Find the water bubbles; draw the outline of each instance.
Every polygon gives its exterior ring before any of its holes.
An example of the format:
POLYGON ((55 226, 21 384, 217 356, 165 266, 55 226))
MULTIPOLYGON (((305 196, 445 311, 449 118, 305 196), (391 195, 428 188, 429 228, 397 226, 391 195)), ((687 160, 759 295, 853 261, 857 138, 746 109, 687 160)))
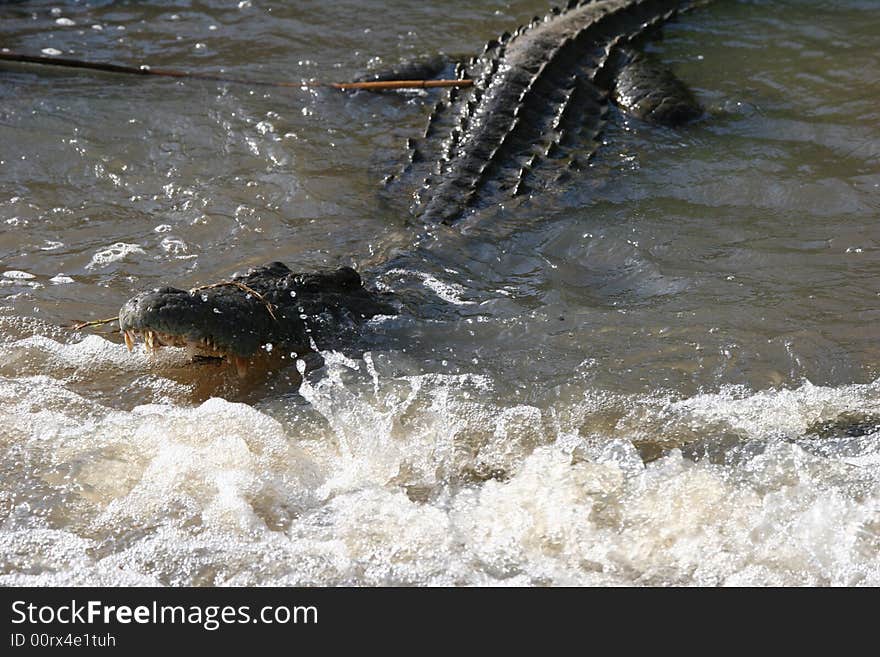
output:
POLYGON ((40 251, 54 251, 64 246, 64 242, 57 242, 53 240, 46 240, 46 243, 40 247, 40 251))
POLYGON ((36 278, 36 276, 28 272, 17 270, 8 270, 10 271, 3 272, 2 276, 7 279, 23 280, 27 280, 36 278))
POLYGON ((112 263, 123 259, 128 255, 132 253, 145 253, 142 247, 137 244, 118 242, 98 252, 93 255, 90 262, 86 265, 86 269, 94 269, 100 267, 104 267, 112 263))
POLYGON ((60 26, 75 26, 76 24, 74 20, 64 17, 55 19, 55 23, 60 26))
POLYGON ((49 47, 41 49, 41 53, 48 56, 57 56, 62 54, 62 51, 52 47, 49 47))
POLYGON ((164 252, 176 255, 184 254, 188 252, 188 246, 182 239, 171 237, 166 237, 161 241, 160 246, 164 252))
MULTIPOLYGON (((647 583, 880 580, 876 540, 877 464, 850 468, 834 454, 818 459, 803 450, 804 425, 841 409, 878 408, 878 383, 840 394, 774 390, 717 394, 725 379, 761 378, 733 302, 758 303, 747 319, 765 341, 782 332, 792 337, 792 358, 823 349, 842 364, 827 376, 843 383, 853 360, 864 378, 874 362, 870 313, 845 312, 878 291, 871 285, 852 297, 838 287, 840 249, 851 255, 849 277, 871 282, 875 235, 842 212, 831 223, 782 221, 765 211, 732 224, 738 205, 693 203, 693 192, 673 184, 687 167, 645 171, 632 189, 674 188, 647 206, 624 182, 600 193, 597 220, 574 221, 570 196, 563 214, 555 214, 556 195, 527 209, 522 218, 553 209, 553 224, 521 234, 515 203, 502 218, 515 270, 495 271, 493 229, 473 228, 471 247, 436 232, 451 247, 413 266, 430 274, 376 275, 413 298, 416 311, 363 330, 363 356, 283 352, 306 344, 258 343, 266 355, 290 354, 285 370, 246 390, 244 405, 216 399, 199 407, 183 383, 164 399, 155 392, 177 380, 235 379, 226 365, 174 361, 187 374, 150 365, 140 354, 126 355, 116 336, 93 336, 87 344, 51 328, 4 331, 0 337, 0 400, 7 440, 28 472, 3 461, 12 505, 23 499, 52 521, 45 533, 34 526, 16 534, 17 508, 0 533, 8 558, 0 582, 119 583, 125 577, 168 584, 647 583), (653 249, 667 245, 665 211, 712 212, 712 226, 700 221, 701 248, 690 251, 687 240, 656 256, 661 269, 693 273, 695 294, 642 303, 640 262, 632 279, 613 279, 641 240, 653 249), (733 436, 749 443, 737 466, 667 450, 645 464, 632 441, 674 443, 680 436, 708 442, 733 436), (818 267, 807 283, 765 279, 772 240, 786 240, 785 258, 796 258, 803 240, 837 235, 828 253, 809 253, 818 267), (814 332, 829 306, 790 307, 779 297, 802 286, 841 305, 828 332, 814 332), (750 271, 748 293, 725 298, 734 311, 714 314, 702 294, 713 292, 750 271), (651 377, 670 353, 686 384, 651 377), (487 392, 471 379, 447 374, 459 368, 486 377, 487 392), (281 381, 307 378, 302 396, 281 381), (867 346, 857 354, 837 347, 846 340, 867 346), (565 270, 549 277, 543 253, 565 270), (684 256, 697 264, 666 267, 684 256), (707 263, 722 244, 726 257, 707 263), (671 316, 683 307, 700 313, 671 316)), ((247 90, 233 88, 206 117, 187 117, 167 102, 132 126, 130 102, 103 129, 84 126, 76 151, 70 108, 63 108, 59 134, 57 100, 47 100, 43 140, 71 162, 50 162, 42 151, 8 147, 2 172, 33 171, 0 201, 9 242, 30 252, 26 258, 12 251, 0 274, 15 293, 30 281, 46 282, 46 290, 14 308, 30 319, 37 304, 48 322, 106 317, 129 292, 161 284, 218 278, 266 256, 279 234, 294 230, 304 268, 331 263, 341 253, 396 254, 397 230, 335 231, 358 206, 346 199, 335 207, 329 193, 348 174, 308 160, 319 149, 312 138, 290 152, 299 165, 279 173, 276 136, 306 135, 299 105, 272 116, 264 105, 239 102, 247 90), (45 173, 59 173, 60 194, 92 176, 89 168, 125 134, 153 143, 130 144, 133 165, 118 190, 106 179, 72 199, 29 209, 47 198, 37 186, 45 173), (119 247, 91 268, 124 256, 124 238, 142 242, 118 276, 82 269, 93 253, 119 247), (168 254, 185 254, 214 248, 211 262, 194 269, 168 254), (229 234, 259 225, 267 234, 249 242, 229 234), (207 161, 214 151, 228 155, 226 163, 207 161), (69 217, 52 215, 53 206, 67 206, 69 217), (29 232, 5 222, 31 220, 29 232), (9 278, 3 270, 21 271, 32 278, 9 278), (247 136, 259 147, 255 165, 247 136)), ((198 40, 231 30, 228 14, 210 8, 177 16, 181 28, 163 27, 183 55, 198 40)), ((80 5, 76 23, 112 48, 118 19, 144 39, 156 26, 80 5)), ((74 45, 43 4, 33 31, 49 26, 61 55, 74 45)), ((814 133, 832 152, 857 134, 836 123, 814 133)), ((208 319, 222 295, 206 288, 194 291, 190 303, 208 319)), ((767 158, 750 169, 770 181, 788 158, 767 158)), ((320 140, 372 152, 377 131, 346 145, 335 135, 320 140)), ((781 111, 768 118, 774 127, 800 131, 811 117, 780 121, 781 111)), ((225 288, 234 296, 269 322, 254 296, 225 288)), ((699 179, 741 197, 729 168, 731 180, 699 179)), ((796 137, 771 143, 766 154, 785 153, 796 137)), ((661 146, 662 164, 676 164, 674 149, 661 146)), ((258 2, 247 20, 272 18, 258 2)), ((793 170, 778 192, 797 192, 793 170)), ((298 307, 298 292, 288 288, 287 309, 298 307)), ((683 238, 697 225, 675 222, 683 238)), ((160 25, 175 7, 160 9, 160 25)))
POLYGON ((55 285, 61 285, 74 283, 74 279, 62 273, 60 273, 50 279, 49 282, 55 285))
POLYGON ((426 272, 414 270, 402 269, 392 269, 387 272, 388 275, 400 275, 418 279, 429 289, 437 295, 441 300, 457 305, 474 305, 473 301, 464 300, 463 297, 465 290, 461 285, 452 282, 442 281, 426 272))

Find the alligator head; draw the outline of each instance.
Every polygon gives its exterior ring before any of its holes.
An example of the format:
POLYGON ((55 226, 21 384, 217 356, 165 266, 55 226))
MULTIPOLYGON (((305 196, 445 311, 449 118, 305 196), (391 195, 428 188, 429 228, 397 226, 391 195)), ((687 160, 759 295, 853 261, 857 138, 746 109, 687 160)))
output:
POLYGON ((253 358, 268 352, 304 354, 350 331, 366 320, 378 315, 395 314, 395 309, 385 299, 385 295, 368 290, 355 270, 345 267, 332 271, 312 273, 295 273, 279 261, 222 282, 187 290, 165 287, 137 295, 125 303, 119 314, 120 327, 130 351, 138 335, 142 335, 148 353, 163 346, 185 347, 194 355, 222 358, 234 364, 242 376, 253 358))

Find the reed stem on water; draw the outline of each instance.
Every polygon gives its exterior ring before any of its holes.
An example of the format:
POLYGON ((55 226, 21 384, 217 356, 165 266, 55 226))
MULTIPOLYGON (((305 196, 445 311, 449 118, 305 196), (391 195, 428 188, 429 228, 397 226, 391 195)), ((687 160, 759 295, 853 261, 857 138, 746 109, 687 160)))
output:
POLYGON ((90 70, 119 74, 196 79, 249 85, 292 88, 303 87, 328 87, 343 90, 365 90, 376 91, 402 89, 452 87, 467 87, 472 85, 473 81, 469 79, 364 81, 360 82, 330 83, 311 81, 292 82, 282 81, 263 81, 161 68, 155 68, 145 65, 137 67, 50 56, 34 55, 13 52, 3 48, 0 52, 0 61, 8 61, 20 63, 90 70))

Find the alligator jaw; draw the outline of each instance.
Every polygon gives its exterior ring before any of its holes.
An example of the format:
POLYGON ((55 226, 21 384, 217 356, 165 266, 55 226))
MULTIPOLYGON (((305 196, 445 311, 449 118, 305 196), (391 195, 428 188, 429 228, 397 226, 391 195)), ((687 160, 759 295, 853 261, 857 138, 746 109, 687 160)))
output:
POLYGON ((151 355, 164 346, 185 348, 190 355, 221 359, 233 365, 240 376, 245 376, 253 358, 258 352, 260 339, 265 339, 264 345, 271 344, 274 334, 269 323, 259 315, 268 313, 265 307, 261 308, 238 289, 218 291, 187 291, 170 288, 163 288, 136 296, 127 302, 120 311, 119 320, 127 349, 132 352, 139 338, 143 341, 145 351, 151 355), (228 320, 222 318, 223 314, 227 314, 228 320))
POLYGON ((342 339, 363 321, 380 314, 394 314, 395 310, 381 295, 365 288, 359 275, 350 268, 306 274, 295 273, 281 263, 273 263, 226 281, 186 291, 168 286, 137 295, 125 303, 119 312, 119 324, 127 347, 131 351, 140 336, 149 354, 164 346, 184 347, 194 356, 220 358, 234 366, 243 377, 255 360, 267 356, 294 357, 314 351, 316 347, 342 339))
POLYGON ((146 354, 152 355, 164 346, 184 348, 193 359, 200 357, 204 358, 224 360, 234 366, 239 377, 244 378, 252 365, 253 359, 225 350, 213 342, 210 338, 190 339, 183 335, 158 332, 150 329, 139 330, 130 328, 122 330, 127 350, 132 353, 136 345, 138 337, 142 337, 146 354))

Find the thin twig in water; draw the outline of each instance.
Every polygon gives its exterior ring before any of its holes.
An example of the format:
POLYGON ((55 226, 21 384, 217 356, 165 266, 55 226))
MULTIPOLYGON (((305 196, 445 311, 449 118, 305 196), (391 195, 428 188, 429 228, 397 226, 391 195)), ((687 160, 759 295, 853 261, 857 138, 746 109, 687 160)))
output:
POLYGON ((450 87, 467 87, 472 85, 473 81, 469 79, 433 80, 411 80, 371 81, 339 83, 327 83, 312 81, 289 82, 285 81, 260 81, 171 69, 155 68, 145 65, 137 67, 57 57, 22 54, 3 49, 0 52, 0 60, 23 63, 100 71, 110 73, 144 76, 156 76, 178 78, 187 78, 259 86, 294 88, 309 87, 328 87, 343 90, 355 90, 359 89, 376 91, 400 89, 450 87))
POLYGON ((72 325, 65 328, 69 328, 68 329, 76 331, 88 327, 105 325, 119 320, 117 316, 101 320, 95 320, 75 323, 72 325))
POLYGON ((327 86, 342 90, 368 90, 375 91, 401 89, 409 89, 451 87, 470 87, 474 82, 470 79, 446 79, 434 80, 428 79, 426 80, 387 80, 341 83, 304 83, 303 86, 327 86))

